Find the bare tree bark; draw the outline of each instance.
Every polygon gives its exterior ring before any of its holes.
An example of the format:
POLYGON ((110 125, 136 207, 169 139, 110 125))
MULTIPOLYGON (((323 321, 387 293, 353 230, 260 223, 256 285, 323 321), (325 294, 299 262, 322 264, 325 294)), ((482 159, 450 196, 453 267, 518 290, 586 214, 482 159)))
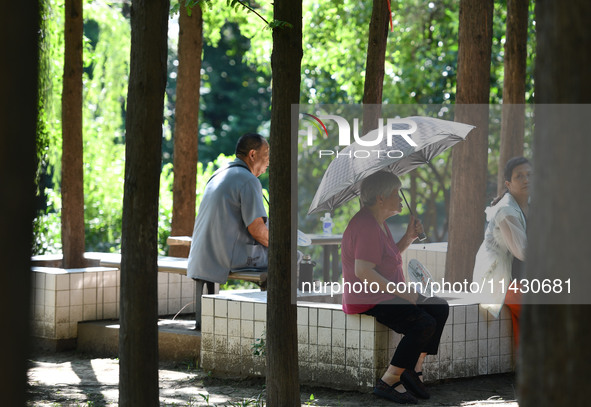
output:
POLYGON ((482 239, 484 231, 484 214, 487 171, 488 137, 489 88, 492 36, 493 0, 460 0, 458 68, 458 78, 455 117, 456 121, 471 124, 476 126, 465 142, 459 143, 453 147, 451 194, 449 225, 449 241, 446 265, 446 278, 451 281, 471 280, 475 256, 482 239))
MULTIPOLYGON (((588 289, 590 285, 588 274, 591 265, 588 252, 588 236, 591 225, 588 209, 591 198, 591 184, 588 171, 591 142, 588 129, 589 105, 591 98, 590 53, 581 51, 591 48, 591 32, 587 23, 591 18, 591 3, 585 0, 571 1, 566 8, 561 3, 545 0, 537 0, 536 4, 537 56, 535 75, 536 99, 534 150, 535 173, 533 179, 531 211, 528 220, 528 245, 526 275, 528 279, 559 278, 563 280, 572 279, 572 291, 582 292, 585 299, 584 306, 574 300, 573 294, 554 295, 563 305, 531 305, 523 307, 521 326, 520 368, 519 383, 520 406, 580 406, 589 404, 587 377, 588 367, 584 361, 591 360, 591 332, 588 321, 590 312, 588 289), (567 103, 587 105, 545 105, 567 103)), ((525 294, 525 301, 531 301, 531 295, 525 294)))
POLYGON ((385 56, 388 33, 388 13, 387 0, 373 0, 373 6, 371 19, 369 27, 369 33, 366 64, 366 72, 364 85, 363 106, 363 127, 362 134, 364 135, 377 128, 379 119, 381 115, 381 109, 385 68, 385 56))
POLYGON ((269 269, 267 301, 267 369, 266 376, 267 406, 272 407, 300 406, 297 334, 297 308, 292 293, 294 293, 297 282, 292 276, 292 265, 295 266, 295 258, 296 228, 292 228, 292 220, 297 214, 297 202, 291 201, 293 165, 298 153, 292 155, 292 145, 297 139, 297 116, 292 118, 292 104, 299 104, 302 49, 302 0, 274 0, 274 19, 288 23, 292 26, 273 29, 273 50, 271 59, 273 80, 270 140, 271 151, 270 160, 270 226, 269 269))
POLYGON ((527 53, 527 35, 529 0, 507 0, 506 40, 504 50, 504 67, 503 98, 499 163, 497 181, 497 192, 499 193, 504 190, 504 178, 502 169, 510 158, 523 155, 524 149, 525 102, 525 88, 527 53))
POLYGON ((82 113, 83 37, 83 9, 82 0, 65 0, 65 28, 64 39, 65 43, 62 103, 62 158, 61 181, 62 211, 61 215, 62 225, 62 235, 63 267, 68 268, 83 267, 85 246, 84 211, 83 158, 82 113))
POLYGON ((0 15, 0 55, 10 56, 10 61, 0 65, 0 162, 0 191, 7 192, 0 200, 0 253, 3 259, 0 265, 0 286, 4 288, 0 300, 0 309, 5 310, 4 315, 5 332, 0 338, 0 391, 3 406, 26 406, 27 362, 29 347, 30 295, 32 231, 32 223, 34 215, 34 197, 35 151, 38 93, 39 2, 6 2, 0 15))
POLYGON ((158 390, 157 259, 158 212, 163 108, 167 66, 167 30, 169 1, 154 1, 134 0, 131 9, 131 52, 126 121, 126 156, 124 198, 123 204, 120 319, 121 325, 119 340, 120 373, 119 406, 159 406, 158 390))
MULTIPOLYGON (((202 10, 198 4, 192 7, 189 15, 183 1, 180 10, 179 25, 178 68, 175 115, 174 154, 173 208, 171 230, 171 236, 191 236, 195 217, 196 196, 196 177, 198 154, 198 125, 200 90, 200 76, 202 48, 202 10)), ((170 256, 188 257, 189 248, 181 246, 171 246, 169 252, 170 256)))

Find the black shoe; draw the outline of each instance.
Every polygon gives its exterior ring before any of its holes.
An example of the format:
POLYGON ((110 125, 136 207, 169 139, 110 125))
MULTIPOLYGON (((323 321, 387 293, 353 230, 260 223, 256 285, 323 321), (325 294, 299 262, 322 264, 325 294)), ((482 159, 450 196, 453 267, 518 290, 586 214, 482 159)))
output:
POLYGON ((401 404, 417 404, 418 400, 408 392, 399 392, 394 389, 402 383, 398 382, 390 386, 380 379, 374 388, 373 393, 378 396, 401 404))
POLYGON ((401 374, 400 379, 401 381, 408 390, 418 397, 424 399, 428 399, 431 397, 427 391, 426 387, 423 382, 419 379, 418 375, 411 369, 407 369, 401 374))

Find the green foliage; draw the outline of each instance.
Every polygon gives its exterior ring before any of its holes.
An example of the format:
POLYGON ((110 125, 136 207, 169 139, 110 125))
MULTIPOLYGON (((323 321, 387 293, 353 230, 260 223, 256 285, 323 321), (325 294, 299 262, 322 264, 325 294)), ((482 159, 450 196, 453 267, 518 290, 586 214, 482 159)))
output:
POLYGON ((290 23, 285 21, 277 20, 272 20, 268 25, 269 28, 272 29, 276 28, 281 29, 289 29, 293 28, 293 25, 290 23))
POLYGON ((63 31, 64 19, 64 6, 62 1, 56 0, 45 0, 40 3, 42 16, 41 22, 40 39, 39 102, 38 145, 38 157, 42 172, 49 165, 54 165, 60 157, 49 148, 57 145, 61 149, 61 99, 64 50, 64 35, 63 31))
POLYGON ((93 2, 85 7, 85 33, 86 37, 84 54, 86 71, 84 79, 84 104, 83 115, 85 214, 86 244, 89 251, 116 251, 120 249, 125 158, 124 136, 125 132, 124 114, 129 71, 130 39, 130 29, 129 22, 118 8, 101 2, 93 2))
POLYGON ((160 179, 159 206, 158 223, 158 240, 159 252, 162 254, 167 254, 168 248, 167 239, 170 235, 172 218, 173 184, 174 175, 173 170, 173 165, 169 163, 163 166, 160 179))
POLYGON ((362 99, 364 82, 363 74, 365 67, 369 21, 371 16, 372 7, 370 2, 361 2, 350 0, 342 0, 331 2, 303 1, 303 19, 305 26, 303 30, 303 46, 302 71, 304 75, 302 79, 302 95, 300 99, 302 103, 360 103, 362 99))
POLYGON ((54 205, 59 205, 59 198, 52 189, 45 191, 52 186, 51 175, 48 170, 52 157, 55 163, 56 155, 52 153, 54 145, 61 145, 61 128, 60 124, 61 108, 60 100, 63 65, 63 5, 54 0, 45 0, 40 2, 40 12, 43 17, 40 22, 39 77, 38 83, 39 91, 37 130, 37 157, 36 186, 39 205, 37 217, 34 221, 34 232, 33 253, 45 253, 61 251, 61 228, 59 216, 53 209, 54 205))
MULTIPOLYGON (((120 249, 125 147, 125 108, 129 63, 130 26, 125 5, 90 2, 85 5, 84 94, 84 171, 86 246, 87 251, 116 251, 120 249)), ((200 159, 207 167, 200 166, 200 176, 208 178, 223 158, 217 161, 218 153, 233 154, 236 140, 243 132, 260 131, 267 127, 270 114, 270 78, 258 77, 243 61, 243 55, 250 45, 234 23, 223 30, 222 48, 206 50, 205 68, 211 76, 204 79, 204 89, 219 89, 218 97, 204 97, 200 159), (258 105, 260 114, 253 114, 252 107, 258 105), (220 64, 228 66, 226 70, 219 71, 220 64)), ((61 135, 61 80, 63 68, 63 4, 53 0, 48 0, 45 15, 45 25, 43 49, 42 92, 46 97, 40 101, 44 114, 39 133, 45 136, 40 144, 41 162, 40 190, 45 191, 47 203, 36 220, 35 253, 60 252, 60 221, 59 186, 60 179, 61 135)), ((174 69, 171 70, 172 91, 168 92, 163 137, 163 164, 159 218, 159 245, 161 254, 167 251, 166 238, 169 234, 172 205, 172 139, 174 120, 174 69)), ((171 49, 171 67, 176 59, 176 47, 171 49)), ((269 177, 265 176, 261 179, 267 186, 269 177)), ((197 185, 198 192, 205 185, 197 185)))
MULTIPOLYGON (((458 2, 454 0, 427 1, 423 0, 391 0, 393 26, 388 36, 383 94, 383 102, 394 104, 421 103, 433 104, 453 101, 455 90, 455 69, 457 54, 458 2)), ((304 54, 302 65, 304 75, 301 101, 305 103, 360 103, 363 95, 368 33, 368 27, 372 10, 371 3, 361 3, 350 0, 343 0, 335 2, 304 1, 304 20, 308 26, 304 29, 304 54)))
POLYGON ((266 336, 265 332, 263 332, 260 338, 255 339, 255 341, 251 347, 253 355, 256 356, 265 356, 266 354, 266 336))
POLYGON ((61 201, 60 197, 56 191, 48 188, 45 192, 47 200, 46 209, 39 213, 34 220, 34 227, 33 254, 56 254, 61 253, 62 246, 61 239, 61 201))
MULTIPOLYGON (((413 113, 434 116, 429 106, 451 105, 455 100, 457 73, 459 2, 452 0, 392 0, 392 29, 388 35, 383 92, 384 110, 389 106, 399 110, 383 117, 408 116, 404 106, 413 106, 420 110, 413 113)), ((371 15, 371 4, 343 0, 328 2, 304 1, 304 48, 301 102, 317 106, 331 105, 333 114, 341 114, 334 104, 354 104, 362 101, 368 34, 368 25, 371 15)), ((446 239, 447 202, 451 178, 450 152, 445 152, 429 165, 420 167, 402 179, 404 187, 410 187, 411 177, 416 184, 417 211, 427 228, 431 241, 446 239)), ((316 140, 314 147, 302 151, 301 140, 298 160, 299 226, 305 232, 320 233, 319 217, 323 214, 307 216, 306 212, 316 188, 328 164, 312 158, 322 149, 336 149, 330 140, 316 140)), ((495 3, 491 73, 491 102, 500 103, 502 96, 502 81, 504 54, 506 3, 495 3)), ((489 145, 489 189, 493 191, 496 180, 500 136, 500 115, 492 106, 489 145)), ((526 102, 532 102, 533 84, 532 73, 535 41, 533 7, 530 3, 526 102)), ((334 211, 335 233, 342 232, 351 216, 359 209, 358 203, 354 200, 334 211)), ((530 121, 526 125, 525 154, 530 155, 531 135, 533 130, 530 121)), ((302 248, 318 262, 322 252, 317 248, 302 248)), ((408 212, 404 213, 392 219, 394 223, 402 223, 408 219, 408 212)), ((454 120, 450 110, 443 119, 454 120)))
MULTIPOLYGON (((271 79, 269 75, 258 73, 257 68, 246 61, 245 54, 251 45, 236 22, 226 22, 218 28, 219 38, 215 47, 208 42, 204 43, 201 76, 202 83, 200 101, 199 134, 199 161, 206 163, 212 161, 220 154, 233 154, 236 142, 241 135, 248 132, 268 133, 270 115, 271 89, 270 85, 271 79)), ((165 164, 172 161, 174 125, 175 120, 176 82, 178 62, 174 42, 169 51, 169 77, 167 82, 165 112, 165 137, 163 141, 163 160, 165 164)), ((268 185, 266 175, 261 178, 263 185, 268 185)), ((207 17, 214 12, 206 12, 204 16, 204 21, 207 17)))
POLYGON ((231 8, 237 11, 241 8, 243 8, 249 12, 254 14, 255 15, 268 25, 270 25, 268 21, 260 14, 256 11, 256 9, 250 6, 246 0, 246 2, 241 0, 226 0, 226 4, 231 8))
MULTIPOLYGON (((274 21, 271 2, 192 0, 177 0, 172 3, 172 15, 199 6, 203 8, 204 42, 199 127, 198 206, 205 181, 227 156, 233 153, 237 137, 246 132, 268 133, 270 116, 272 34, 268 27, 288 29, 295 21, 274 21)), ((84 147, 84 177, 87 250, 116 251, 120 245, 124 163, 124 122, 129 62, 129 5, 124 3, 87 2, 85 6, 84 147)), ((393 29, 388 35, 383 103, 400 107, 399 115, 404 116, 402 106, 428 106, 420 114, 431 114, 429 104, 450 105, 455 101, 459 2, 452 0, 391 0, 393 29)), ((371 2, 303 0, 304 18, 301 102, 311 104, 356 104, 362 101, 367 46, 368 26, 372 10, 371 2)), ((35 253, 59 252, 61 124, 61 84, 63 68, 63 0, 44 0, 41 36, 39 147, 39 191, 45 191, 47 203, 36 220, 35 253)), ((446 202, 450 177, 449 153, 444 153, 429 166, 423 166, 412 173, 417 186, 417 210, 433 230, 429 235, 435 240, 445 235, 446 202)), ((159 249, 165 254, 172 209, 172 152, 176 82, 176 38, 171 38, 169 52, 169 78, 167 86, 163 141, 163 159, 159 219, 159 249)), ((299 166, 300 204, 299 227, 306 232, 320 233, 320 215, 307 217, 306 212, 316 187, 328 164, 314 159, 320 149, 335 149, 333 140, 319 140, 312 149, 302 149, 300 138, 299 166)), ((505 31, 506 3, 495 2, 491 75, 491 102, 502 101, 502 87, 505 31)), ((535 54, 534 2, 530 2, 526 102, 533 102, 533 70, 535 54)), ((492 192, 497 170, 500 124, 496 114, 491 114, 489 163, 490 187, 492 192)), ((334 212, 335 232, 341 232, 360 205, 354 201, 334 212)), ((529 120, 526 124, 526 155, 531 155, 531 136, 534 127, 529 120)), ((266 174, 260 178, 264 187, 269 188, 266 174)), ((411 176, 402 179, 409 188, 411 176)), ((403 222, 405 217, 396 217, 396 221, 403 222)))
MULTIPOLYGON (((128 72, 129 46, 129 22, 123 17, 120 7, 94 2, 85 4, 84 95, 83 120, 86 250, 108 251, 117 250, 120 244, 124 160, 124 109, 128 72)), ((34 223, 40 227, 35 237, 34 253, 55 253, 61 251, 60 236, 60 212, 59 189, 51 186, 60 183, 61 153, 61 82, 63 67, 63 3, 49 0, 45 17, 47 46, 43 48, 48 60, 43 72, 53 80, 45 82, 47 96, 41 100, 45 114, 46 133, 51 141, 43 145, 44 151, 42 162, 45 173, 43 189, 47 195, 47 208, 39 214, 34 223)))
POLYGON ((226 23, 221 30, 222 38, 216 47, 204 46, 204 59, 202 65, 202 93, 200 105, 201 116, 199 134, 199 160, 206 162, 211 161, 219 154, 234 154, 236 142, 241 135, 248 132, 256 132, 265 133, 270 119, 271 89, 269 76, 257 73, 256 68, 244 63, 244 56, 250 45, 248 40, 242 35, 237 23, 226 23))
POLYGON ((228 22, 237 23, 243 28, 246 36, 250 38, 257 30, 264 28, 272 13, 272 8, 261 9, 258 4, 250 4, 250 2, 242 0, 229 0, 223 1, 203 0, 177 0, 171 3, 171 15, 175 15, 180 12, 181 5, 185 4, 188 15, 197 4, 201 6, 203 10, 203 22, 204 42, 211 46, 216 47, 221 37, 220 33, 222 26, 228 22))

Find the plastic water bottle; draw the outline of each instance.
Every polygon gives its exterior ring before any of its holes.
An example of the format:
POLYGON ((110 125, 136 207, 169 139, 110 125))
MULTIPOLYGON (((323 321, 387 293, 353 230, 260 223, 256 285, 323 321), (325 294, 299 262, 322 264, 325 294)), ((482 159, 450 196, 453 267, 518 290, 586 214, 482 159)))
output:
POLYGON ((321 221, 323 222, 323 233, 326 234, 332 234, 332 230, 334 225, 334 223, 330 215, 331 214, 327 212, 324 217, 321 217, 321 221))

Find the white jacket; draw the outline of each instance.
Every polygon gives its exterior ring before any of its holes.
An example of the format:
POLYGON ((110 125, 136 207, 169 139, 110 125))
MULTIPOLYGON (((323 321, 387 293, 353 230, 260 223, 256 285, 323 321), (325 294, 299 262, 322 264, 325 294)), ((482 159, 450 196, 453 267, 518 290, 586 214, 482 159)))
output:
POLYGON ((488 225, 485 231, 484 241, 477 252, 473 274, 473 281, 484 285, 482 306, 486 309, 497 318, 504 303, 506 291, 511 281, 511 270, 513 258, 516 257, 521 260, 525 260, 525 254, 527 242, 526 231, 526 219, 520 207, 511 194, 507 192, 503 198, 494 206, 485 209, 488 225), (500 281, 504 279, 505 292, 501 290, 502 286, 500 281))

